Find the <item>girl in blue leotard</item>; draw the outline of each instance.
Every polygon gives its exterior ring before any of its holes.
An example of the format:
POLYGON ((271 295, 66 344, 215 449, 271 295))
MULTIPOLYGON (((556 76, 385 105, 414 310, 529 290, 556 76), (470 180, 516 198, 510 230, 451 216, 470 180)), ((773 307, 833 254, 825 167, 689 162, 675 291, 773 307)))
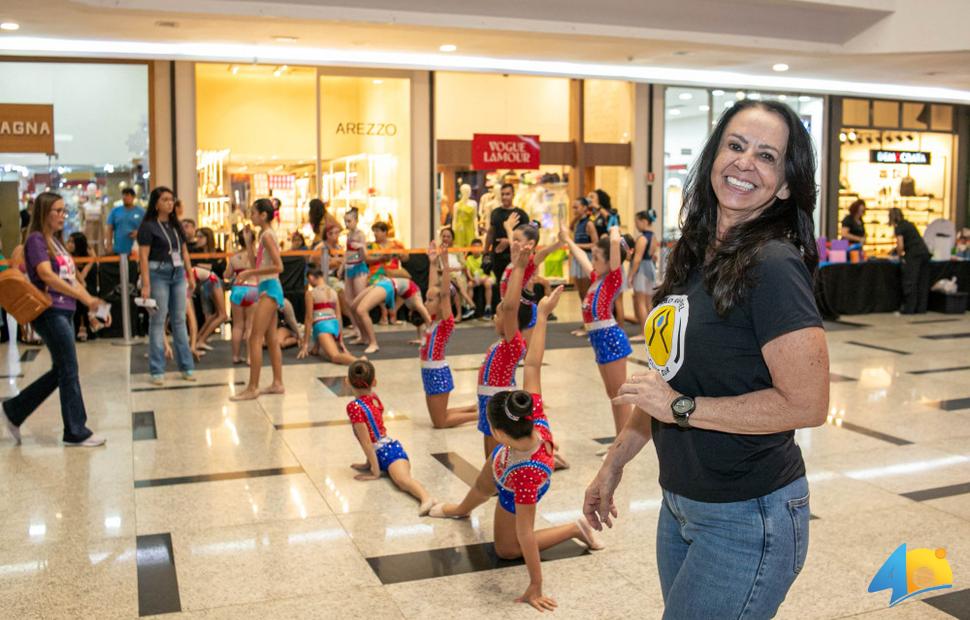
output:
POLYGON ((312 353, 316 355, 322 352, 332 363, 348 365, 358 359, 348 352, 341 337, 342 327, 342 313, 337 293, 327 283, 322 270, 315 266, 309 269, 308 277, 311 287, 306 293, 305 298, 306 313, 303 343, 297 356, 299 360, 312 353))

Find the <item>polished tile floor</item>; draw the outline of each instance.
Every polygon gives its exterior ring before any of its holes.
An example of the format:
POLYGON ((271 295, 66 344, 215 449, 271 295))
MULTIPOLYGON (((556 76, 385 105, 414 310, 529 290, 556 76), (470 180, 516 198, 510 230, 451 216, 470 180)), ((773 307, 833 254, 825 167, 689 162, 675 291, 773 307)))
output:
MULTIPOLYGON (((359 453, 343 412, 346 401, 317 378, 340 376, 344 369, 324 363, 285 367, 287 394, 240 404, 226 400, 245 377, 245 368, 199 369, 200 387, 150 389, 145 375, 129 376, 129 350, 103 341, 79 345, 84 390, 92 426, 108 437, 107 448, 91 450, 62 448, 57 400, 51 399, 26 423, 21 447, 0 436, 0 618, 125 618, 165 613, 218 618, 528 618, 537 612, 512 602, 526 584, 525 568, 497 560, 491 550, 491 505, 464 522, 418 518, 415 503, 386 481, 356 482, 348 465, 359 453)), ((917 318, 882 315, 850 317, 828 330, 832 364, 831 413, 828 425, 796 433, 808 465, 812 496, 811 544, 808 561, 778 615, 785 618, 970 618, 970 318, 930 314, 917 318), (888 608, 889 592, 866 593, 870 579, 899 544, 945 549, 955 577, 954 587, 888 608)), ((650 446, 628 468, 618 495, 620 520, 604 537, 607 549, 590 554, 574 543, 549 551, 544 569, 546 592, 560 602, 557 618, 653 618, 663 612, 653 548, 659 498, 656 456, 650 446)), ((574 348, 549 351, 543 384, 551 421, 573 468, 559 473, 539 509, 540 524, 567 523, 579 516, 583 490, 601 463, 596 454, 613 433, 609 410, 590 351, 580 338, 574 348)), ((482 464, 481 437, 473 427, 433 431, 425 412, 416 359, 378 360, 379 394, 394 415, 387 428, 409 450, 415 474, 438 499, 460 498, 467 489, 468 473, 482 464)), ((0 348, 0 398, 11 395, 50 366, 47 352, 2 344, 0 348)), ((475 371, 459 371, 452 402, 473 402, 475 371)), ((453 367, 476 368, 480 355, 451 356, 453 367)), ((574 295, 559 310, 563 320, 579 319, 574 295)))

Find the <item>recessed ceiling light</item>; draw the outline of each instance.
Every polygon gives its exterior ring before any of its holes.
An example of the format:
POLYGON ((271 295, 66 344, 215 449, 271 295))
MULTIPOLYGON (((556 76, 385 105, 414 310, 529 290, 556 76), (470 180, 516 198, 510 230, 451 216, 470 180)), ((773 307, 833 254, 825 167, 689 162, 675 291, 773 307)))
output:
POLYGON ((712 95, 716 97, 724 96, 725 92, 725 91, 718 89, 712 91, 712 95))
POLYGON ((760 100, 762 96, 758 93, 749 93, 747 96, 748 99, 755 100, 760 100))
POLYGON ((710 106, 705 104, 698 106, 699 111, 703 112, 707 112, 710 110, 710 106))
POLYGON ((785 101, 787 100, 787 96, 784 94, 781 94, 777 96, 780 101, 785 101))
POLYGON ((789 65, 784 63, 777 63, 772 66, 773 71, 780 72, 784 72, 789 70, 789 65))
POLYGON ((807 102, 811 100, 811 96, 803 95, 798 97, 799 102, 807 102))
POLYGON ((284 43, 288 43, 297 41, 298 37, 287 35, 277 35, 272 37, 274 41, 284 43))
POLYGON ((444 44, 439 47, 439 51, 448 53, 456 51, 458 49, 456 45, 452 44, 444 44))
POLYGON ((736 99, 738 100, 742 100, 746 97, 746 93, 743 91, 738 90, 735 94, 736 99))
POLYGON ((686 92, 684 92, 679 94, 679 99, 682 100, 691 100, 693 97, 692 93, 686 92))
POLYGON ((13 22, 2 22, 0 25, 0 30, 7 31, 15 31, 20 29, 20 24, 13 22))
POLYGON ((678 109, 670 109, 669 108, 668 113, 673 116, 681 115, 681 111, 678 109))

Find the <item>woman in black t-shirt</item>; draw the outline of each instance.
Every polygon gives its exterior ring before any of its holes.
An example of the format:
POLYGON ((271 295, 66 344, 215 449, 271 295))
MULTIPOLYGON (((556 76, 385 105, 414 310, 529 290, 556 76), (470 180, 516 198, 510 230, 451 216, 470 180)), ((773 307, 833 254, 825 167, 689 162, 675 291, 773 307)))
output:
POLYGON ((858 199, 849 206, 849 214, 841 221, 841 238, 856 243, 865 243, 866 233, 864 223, 862 219, 866 209, 865 203, 862 199, 858 199))
POLYGON ((635 413, 613 444, 597 476, 587 489, 583 511, 596 530, 617 516, 613 495, 625 466, 652 437, 656 446, 663 499, 657 534, 658 571, 668 618, 732 617, 772 618, 807 558, 809 499, 803 459, 794 439, 794 429, 821 425, 826 419, 829 389, 828 354, 822 322, 813 298, 812 280, 818 261, 812 214, 815 203, 815 157, 811 138, 796 113, 780 102, 745 100, 724 112, 691 173, 685 193, 682 236, 673 249, 645 331, 650 372, 630 378, 613 403, 636 405, 635 413))
POLYGON ((917 228, 905 218, 901 210, 893 207, 889 213, 889 223, 893 226, 896 237, 896 252, 900 259, 901 267, 902 302, 901 314, 926 313, 930 286, 930 276, 929 272, 930 252, 917 228))

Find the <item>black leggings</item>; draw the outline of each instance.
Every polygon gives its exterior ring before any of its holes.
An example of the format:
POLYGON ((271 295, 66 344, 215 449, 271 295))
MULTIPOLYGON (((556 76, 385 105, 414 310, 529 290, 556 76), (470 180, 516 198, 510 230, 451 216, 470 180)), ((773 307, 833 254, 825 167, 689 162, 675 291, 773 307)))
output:
POLYGON ((923 313, 927 312, 928 296, 930 288, 929 255, 913 256, 905 256, 901 263, 901 278, 903 303, 901 312, 904 314, 923 313))

